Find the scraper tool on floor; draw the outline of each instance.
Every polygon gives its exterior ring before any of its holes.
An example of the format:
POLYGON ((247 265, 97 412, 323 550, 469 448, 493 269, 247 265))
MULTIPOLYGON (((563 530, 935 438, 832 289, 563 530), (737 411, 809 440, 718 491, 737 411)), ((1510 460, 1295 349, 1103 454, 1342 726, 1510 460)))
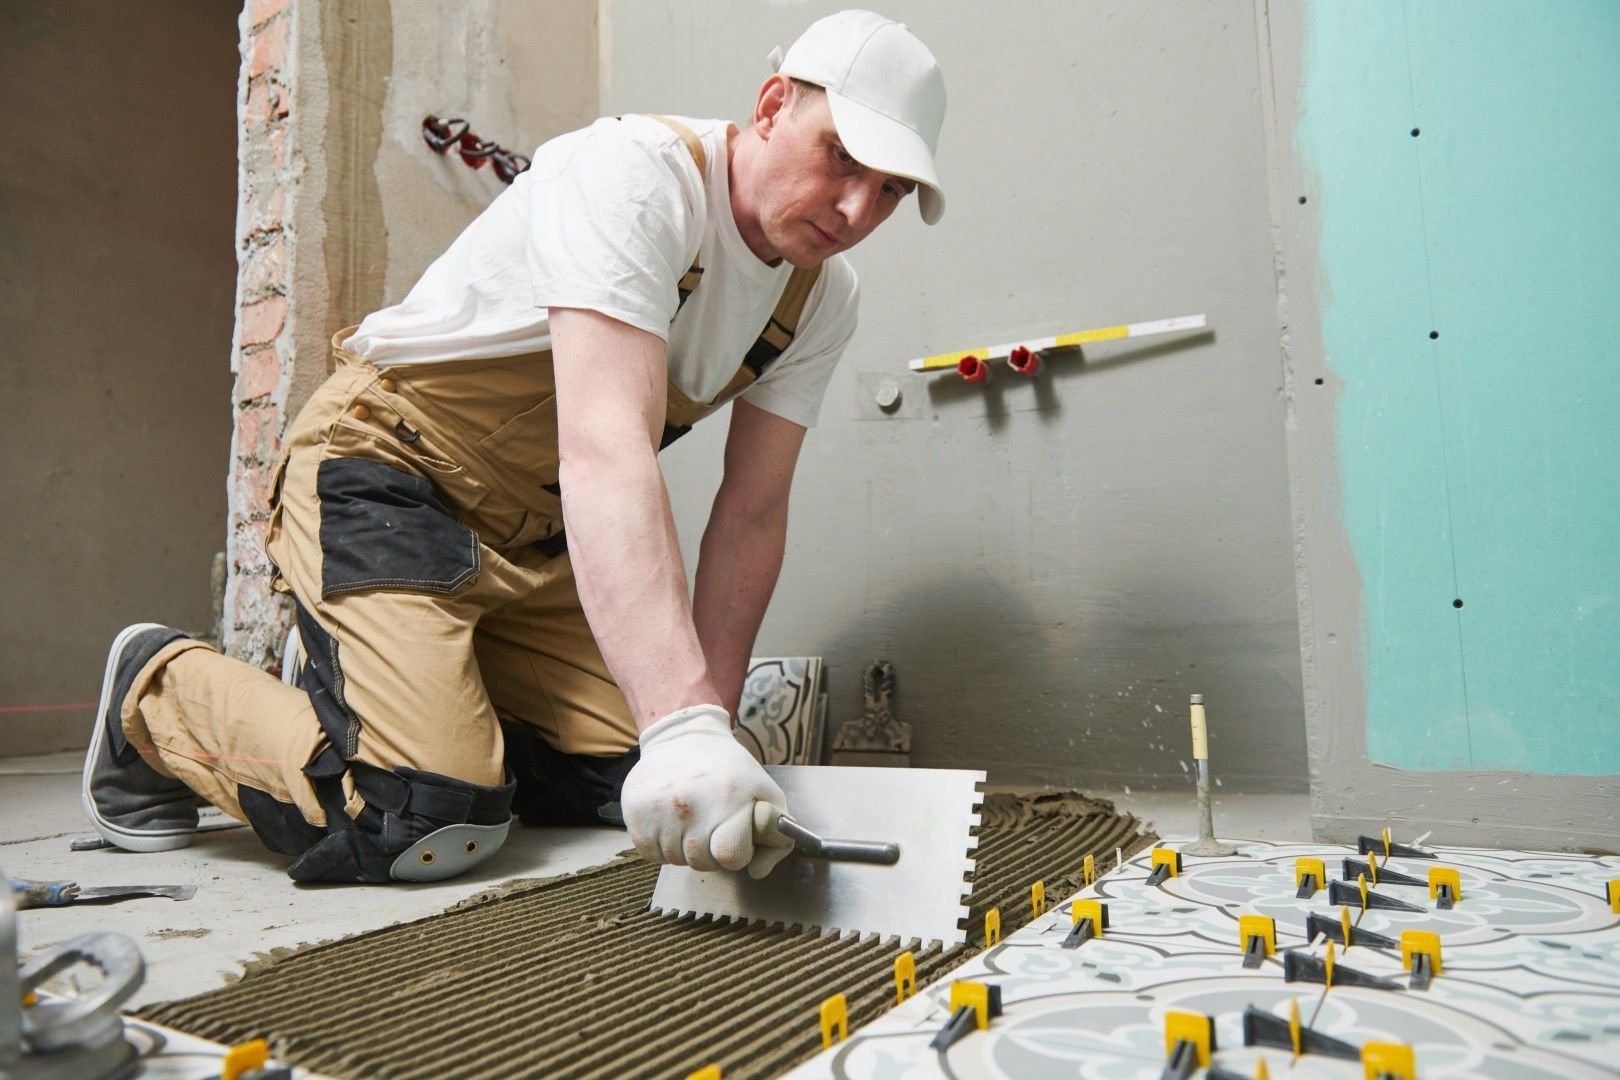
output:
POLYGON ((661 868, 651 907, 669 914, 722 916, 739 920, 888 936, 947 946, 965 941, 966 897, 977 839, 970 831, 979 824, 983 771, 810 766, 770 766, 766 769, 785 792, 789 814, 775 822, 756 816, 756 829, 777 827, 796 847, 767 877, 756 881, 743 872, 703 872, 673 865, 661 868))

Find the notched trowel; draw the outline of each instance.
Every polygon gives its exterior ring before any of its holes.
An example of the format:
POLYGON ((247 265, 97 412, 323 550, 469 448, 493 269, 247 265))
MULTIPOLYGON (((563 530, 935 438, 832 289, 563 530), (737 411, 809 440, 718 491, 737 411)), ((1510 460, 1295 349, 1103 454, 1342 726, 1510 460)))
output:
POLYGON ((968 770, 811 766, 770 766, 766 769, 784 791, 790 816, 775 823, 796 847, 765 879, 755 880, 743 872, 702 872, 670 865, 662 868, 650 907, 668 914, 710 916, 913 940, 947 946, 965 941, 967 878, 974 868, 974 851, 985 772, 968 770))

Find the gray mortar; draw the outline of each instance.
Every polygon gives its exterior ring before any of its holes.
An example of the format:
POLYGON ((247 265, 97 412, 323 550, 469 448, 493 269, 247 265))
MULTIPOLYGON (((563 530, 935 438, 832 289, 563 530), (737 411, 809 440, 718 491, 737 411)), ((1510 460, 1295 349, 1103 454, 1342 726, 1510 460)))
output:
MULTIPOLYGON (((647 912, 657 869, 631 858, 555 880, 508 883, 441 915, 304 950, 255 966, 234 986, 144 1010, 144 1018, 227 1043, 266 1035, 284 1060, 340 1077, 676 1076, 717 1060, 730 1078, 775 1076, 819 1050, 818 1003, 836 991, 847 994, 851 1026, 871 1021, 894 1003, 892 972, 899 942, 711 920, 676 919, 647 912)), ((984 912, 998 905, 1008 934, 1030 920, 1030 882, 1043 879, 1054 899, 1077 889, 1083 855, 1139 850, 1151 841, 1134 818, 1067 792, 1024 797, 996 793, 987 798, 965 946, 916 950, 918 988, 926 986, 981 950, 984 912)))

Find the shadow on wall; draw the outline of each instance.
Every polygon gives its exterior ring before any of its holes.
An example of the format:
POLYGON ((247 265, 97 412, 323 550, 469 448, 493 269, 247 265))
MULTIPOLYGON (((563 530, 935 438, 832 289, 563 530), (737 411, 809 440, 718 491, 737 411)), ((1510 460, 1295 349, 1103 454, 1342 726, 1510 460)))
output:
MULTIPOLYGON (((1210 701, 1212 764, 1224 792, 1304 790, 1306 782, 1305 732, 1297 667, 1285 670, 1277 664, 1296 655, 1284 646, 1297 634, 1292 621, 1267 626, 1233 595, 1192 577, 1196 559, 1179 566, 1143 561, 1092 594, 1108 598, 1058 616, 1039 610, 1028 586, 980 565, 967 565, 961 575, 936 576, 892 594, 869 597, 867 620, 829 629, 831 675, 846 687, 873 658, 890 658, 896 666, 896 715, 912 726, 912 764, 919 767, 987 769, 992 783, 1085 788, 1174 788, 1177 776, 1192 778, 1187 696, 1204 692, 1210 701), (1223 708, 1223 703, 1260 700, 1289 703, 1272 715, 1243 715, 1223 708), (1257 669, 1279 684, 1264 688, 1252 682, 1257 669)), ((853 716, 833 715, 828 719, 828 737, 853 716)))

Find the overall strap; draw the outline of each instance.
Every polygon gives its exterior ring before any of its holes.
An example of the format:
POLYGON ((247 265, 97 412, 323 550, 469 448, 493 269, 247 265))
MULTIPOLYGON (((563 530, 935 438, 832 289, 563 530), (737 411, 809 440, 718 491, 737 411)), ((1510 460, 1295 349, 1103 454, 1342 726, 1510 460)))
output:
POLYGON ((757 340, 745 356, 744 363, 756 379, 785 351, 795 336, 808 296, 820 274, 821 265, 806 269, 794 269, 773 313, 757 340))
MULTIPOLYGON (((649 118, 664 124, 676 133, 688 151, 697 167, 701 178, 706 182, 707 172, 707 156, 700 137, 688 126, 670 117, 654 114, 646 114, 649 118)), ((699 260, 694 260, 692 266, 685 272, 677 283, 678 297, 677 313, 697 287, 704 272, 699 260)))
POLYGON ((696 164, 701 177, 706 178, 707 170, 707 157, 701 139, 691 128, 677 120, 666 116, 654 114, 645 114, 649 118, 664 124, 673 130, 679 137, 696 164))

